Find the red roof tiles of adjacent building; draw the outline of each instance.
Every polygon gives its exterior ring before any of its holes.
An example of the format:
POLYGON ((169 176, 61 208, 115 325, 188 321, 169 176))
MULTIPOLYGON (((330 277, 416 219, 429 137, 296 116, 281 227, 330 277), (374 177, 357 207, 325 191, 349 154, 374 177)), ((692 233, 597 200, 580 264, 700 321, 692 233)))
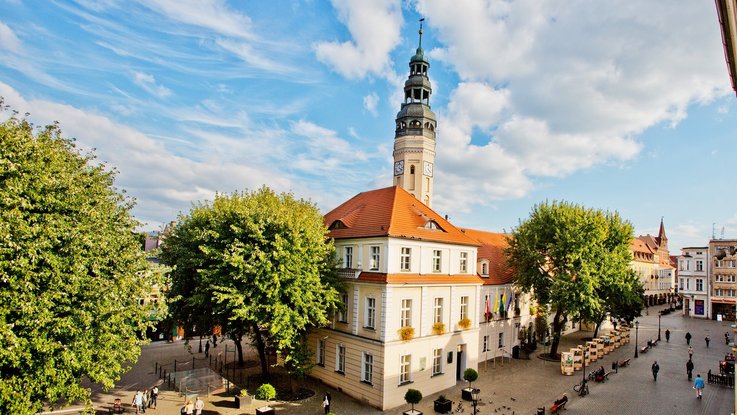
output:
POLYGON ((506 256, 504 251, 509 245, 507 241, 507 235, 502 233, 495 233, 471 229, 461 229, 465 234, 477 241, 481 245, 478 249, 478 259, 481 260, 485 259, 489 261, 489 277, 483 279, 485 285, 493 285, 508 284, 512 282, 514 278, 514 270, 507 266, 506 256))
POLYGON ((329 227, 329 236, 335 239, 375 237, 383 236, 475 246, 480 244, 467 236, 437 213, 417 199, 405 190, 397 186, 390 187, 360 193, 329 212, 324 217, 324 224, 329 227))

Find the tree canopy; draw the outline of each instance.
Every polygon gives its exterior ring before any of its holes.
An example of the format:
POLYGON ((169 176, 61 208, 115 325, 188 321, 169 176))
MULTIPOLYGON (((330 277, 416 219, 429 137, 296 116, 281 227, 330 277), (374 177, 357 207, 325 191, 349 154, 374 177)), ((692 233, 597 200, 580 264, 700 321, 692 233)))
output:
MULTIPOLYGON (((238 348, 242 335, 252 336, 259 351, 263 375, 269 375, 265 349, 268 343, 285 355, 287 365, 294 370, 305 363, 306 355, 299 346, 300 339, 309 328, 328 324, 329 314, 339 302, 334 262, 335 250, 332 241, 327 239, 322 215, 312 203, 296 199, 290 194, 277 194, 265 187, 255 191, 216 196, 214 201, 196 204, 187 215, 182 214, 172 232, 163 243, 161 259, 172 267, 169 311, 189 328, 201 324, 219 325, 235 339, 238 348)), ((242 362, 241 348, 238 359, 242 362)))
POLYGON ((633 233, 631 224, 621 219, 618 214, 587 208, 565 202, 545 202, 535 206, 528 219, 522 222, 511 234, 507 254, 509 265, 516 271, 515 283, 523 292, 531 292, 537 304, 549 306, 554 315, 552 326, 553 337, 550 354, 556 355, 561 332, 568 317, 600 322, 607 312, 620 311, 617 301, 620 297, 631 306, 637 306, 637 296, 642 293, 629 265, 631 258, 629 246, 633 233))
POLYGON ((108 389, 141 353, 137 332, 144 330, 148 312, 138 303, 148 290, 144 274, 145 263, 139 239, 134 230, 139 225, 130 215, 132 203, 113 187, 114 174, 103 165, 94 163, 93 155, 80 153, 71 140, 64 138, 57 124, 36 129, 26 120, 13 116, 0 123, 0 414, 35 414, 47 403, 54 407, 80 401, 90 404, 90 391, 80 385, 81 378, 86 377, 108 389))

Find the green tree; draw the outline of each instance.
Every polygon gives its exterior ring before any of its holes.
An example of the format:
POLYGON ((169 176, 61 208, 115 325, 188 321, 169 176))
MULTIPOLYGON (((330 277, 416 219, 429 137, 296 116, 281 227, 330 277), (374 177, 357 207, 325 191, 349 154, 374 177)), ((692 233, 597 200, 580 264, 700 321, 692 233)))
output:
POLYGON ((468 388, 471 388, 472 382, 476 381, 478 378, 478 373, 475 369, 471 368, 466 368, 463 374, 463 379, 469 382, 469 384, 468 388))
POLYGON ((213 202, 196 204, 187 215, 182 215, 162 248, 162 260, 172 267, 169 309, 175 317, 187 324, 219 324, 235 339, 242 364, 241 336, 249 335, 258 349, 263 377, 268 377, 267 344, 283 354, 291 369, 304 368, 305 352, 300 347, 300 339, 310 328, 328 324, 329 313, 338 305, 337 279, 334 266, 335 250, 332 241, 327 239, 322 216, 312 203, 296 199, 290 194, 276 194, 265 186, 257 191, 216 196, 213 202))
POLYGON ((553 314, 551 355, 556 355, 561 332, 568 318, 594 318, 606 309, 605 304, 611 297, 627 290, 622 284, 629 272, 629 245, 633 231, 631 224, 621 219, 618 214, 591 209, 563 202, 546 202, 534 206, 529 218, 514 229, 509 239, 509 246, 506 252, 509 264, 515 271, 515 285, 525 292, 530 292, 537 303, 548 306, 553 314), (610 293, 605 296, 598 286, 603 281, 607 281, 610 293))
POLYGON ((406 393, 405 394, 404 398, 407 403, 411 404, 411 411, 414 412, 414 405, 418 403, 422 400, 423 396, 422 394, 419 390, 413 389, 408 389, 406 393))
POLYGON ((0 414, 33 414, 41 411, 44 402, 55 408, 73 402, 84 402, 90 407, 90 391, 79 384, 84 376, 109 389, 140 355, 140 343, 137 333, 145 329, 148 311, 137 303, 148 291, 144 257, 135 228, 139 225, 130 215, 132 203, 113 187, 115 173, 95 162, 93 155, 80 153, 71 140, 64 138, 58 124, 36 129, 26 120, 12 116, 0 123, 0 414))

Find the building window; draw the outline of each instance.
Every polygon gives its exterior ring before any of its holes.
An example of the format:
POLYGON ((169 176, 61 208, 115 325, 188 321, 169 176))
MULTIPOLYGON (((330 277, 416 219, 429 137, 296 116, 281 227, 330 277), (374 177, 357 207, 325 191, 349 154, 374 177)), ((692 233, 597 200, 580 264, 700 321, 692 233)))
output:
POLYGON ((488 264, 486 263, 482 263, 482 275, 488 275, 488 264))
POLYGON ((441 349, 434 349, 433 352, 433 359, 432 374, 433 376, 437 375, 442 374, 442 354, 443 350, 441 349))
POLYGON ((690 290, 690 279, 688 278, 684 281, 686 282, 686 286, 685 288, 687 291, 690 290))
POLYGON ((467 268, 468 258, 468 253, 466 252, 461 252, 460 255, 460 272, 462 273, 466 273, 468 272, 467 268))
POLYGON ((375 329, 376 302, 376 298, 367 297, 366 300, 366 308, 365 323, 367 328, 375 329))
POLYGON ((489 349, 488 345, 489 337, 488 335, 484 335, 483 338, 483 343, 482 352, 487 352, 489 349))
POLYGON ((696 271, 703 271, 703 260, 696 260, 695 265, 696 263, 696 271))
POLYGON ((504 346, 504 333, 502 332, 500 333, 498 333, 498 348, 503 348, 504 346))
POLYGON ((683 278, 679 278, 679 290, 683 291, 682 290, 684 289, 684 280, 683 278))
POLYGON ((342 293, 341 296, 341 302, 340 307, 338 310, 338 321, 344 323, 348 322, 347 321, 348 307, 348 294, 346 293, 342 293))
POLYGON ((442 323, 443 321, 443 298, 439 297, 434 299, 434 318, 433 322, 436 323, 442 323))
POLYGON ((462 296, 460 299, 460 320, 462 320, 468 318, 468 296, 462 296))
POLYGON ((352 262, 353 254, 353 247, 345 247, 344 250, 344 262, 343 267, 346 268, 352 268, 352 266, 353 260, 352 262))
POLYGON ((403 271, 410 271, 411 255, 411 248, 407 247, 403 247, 402 249, 401 247, 400 264, 400 270, 403 271))
POLYGON ((346 355, 345 357, 346 351, 345 346, 341 345, 337 345, 336 350, 336 372, 343 373, 344 375, 345 371, 345 361, 346 355))
POLYGON ((316 364, 320 366, 324 366, 325 362, 325 340, 321 339, 319 339, 317 344, 316 359, 316 364))
POLYGON ((410 382, 411 364, 411 355, 401 355, 400 358, 400 384, 405 384, 410 382))
POLYGON ((441 251, 439 250, 433 250, 432 264, 433 268, 433 272, 440 272, 441 270, 441 251))
POLYGON ((401 305, 400 326, 403 327, 411 327, 411 315, 412 299, 402 299, 401 305))
POLYGON ((696 279, 696 291, 703 291, 703 279, 696 279))
POLYGON ((380 262, 380 247, 378 246, 371 246, 370 249, 370 270, 374 271, 378 271, 379 270, 380 262))
POLYGON ((373 355, 364 351, 363 356, 361 381, 372 385, 373 367, 373 355))

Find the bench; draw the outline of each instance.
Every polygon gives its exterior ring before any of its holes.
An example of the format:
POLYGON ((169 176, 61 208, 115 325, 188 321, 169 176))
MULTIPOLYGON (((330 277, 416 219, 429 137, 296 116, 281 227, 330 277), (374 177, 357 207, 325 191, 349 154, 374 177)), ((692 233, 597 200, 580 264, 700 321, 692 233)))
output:
POLYGON ((110 414, 118 414, 131 413, 135 413, 135 409, 136 408, 131 405, 122 405, 124 404, 117 405, 114 403, 107 407, 109 415, 110 414))
POLYGON ((652 347, 657 346, 658 342, 658 340, 653 340, 650 342, 652 347))
POLYGON ((646 346, 641 347, 640 349, 640 353, 645 353, 649 350, 649 346, 646 345, 646 346))
POLYGON ((627 359, 618 361, 618 367, 624 367, 628 365, 631 359, 629 358, 627 359))
POLYGON ((565 406, 567 402, 567 400, 566 400, 556 404, 552 405, 550 408, 551 413, 553 414, 557 414, 558 412, 559 411, 565 409, 565 406))

